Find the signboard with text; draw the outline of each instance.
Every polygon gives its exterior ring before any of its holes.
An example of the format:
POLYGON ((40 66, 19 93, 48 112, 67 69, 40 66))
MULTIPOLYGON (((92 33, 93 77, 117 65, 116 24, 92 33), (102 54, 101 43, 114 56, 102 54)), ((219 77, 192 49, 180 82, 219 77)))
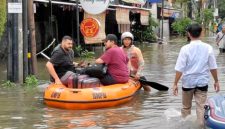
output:
POLYGON ((8 13, 22 13, 22 3, 8 3, 8 13))
POLYGON ((94 37, 98 34, 100 26, 99 22, 95 19, 93 18, 87 18, 83 20, 80 25, 80 30, 83 35, 84 36, 89 38, 94 37))

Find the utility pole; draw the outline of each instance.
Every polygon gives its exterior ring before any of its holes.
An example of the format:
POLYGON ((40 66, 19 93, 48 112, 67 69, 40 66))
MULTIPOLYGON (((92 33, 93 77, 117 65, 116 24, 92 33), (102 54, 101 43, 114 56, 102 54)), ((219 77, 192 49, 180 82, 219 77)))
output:
POLYGON ((49 18, 49 24, 51 37, 51 38, 55 37, 53 35, 53 22, 52 9, 52 2, 53 1, 49 0, 49 9, 48 7, 49 11, 50 15, 49 13, 50 17, 49 18))
POLYGON ((36 43, 35 34, 35 30, 34 15, 33 4, 33 0, 28 0, 28 18, 29 24, 28 22, 29 26, 29 35, 31 47, 31 51, 32 67, 32 73, 35 75, 37 75, 37 65, 36 50, 36 43))
POLYGON ((23 41, 22 43, 23 36, 22 29, 22 0, 8 0, 8 17, 7 21, 8 27, 7 25, 8 33, 8 56, 7 75, 7 79, 13 82, 23 83, 23 41))
POLYGON ((79 9, 78 0, 76 0, 76 20, 77 20, 76 24, 77 22, 76 26, 77 30, 76 28, 77 32, 77 44, 80 45, 80 34, 79 23, 80 25, 79 20, 79 9))
POLYGON ((23 1, 23 35, 24 33, 23 38, 23 65, 24 63, 23 68, 23 80, 25 80, 28 75, 28 27, 27 22, 28 24, 27 13, 27 0, 23 0, 22 3, 23 1))
MULTIPOLYGON (((18 70, 17 68, 18 72, 18 79, 19 83, 23 83, 23 65, 24 67, 23 60, 23 26, 22 17, 22 13, 19 13, 18 16, 18 32, 17 30, 18 34, 18 70)), ((22 0, 18 0, 18 4, 19 2, 22 6, 22 0)))
POLYGON ((163 43, 163 30, 164 32, 163 28, 164 22, 163 24, 164 20, 163 22, 164 18, 164 0, 162 0, 162 4, 161 11, 162 15, 161 16, 161 29, 160 33, 161 31, 160 35, 160 39, 158 43, 161 44, 163 43))
POLYGON ((193 11, 192 8, 192 1, 191 1, 189 2, 188 3, 188 16, 191 20, 193 18, 192 15, 193 11))

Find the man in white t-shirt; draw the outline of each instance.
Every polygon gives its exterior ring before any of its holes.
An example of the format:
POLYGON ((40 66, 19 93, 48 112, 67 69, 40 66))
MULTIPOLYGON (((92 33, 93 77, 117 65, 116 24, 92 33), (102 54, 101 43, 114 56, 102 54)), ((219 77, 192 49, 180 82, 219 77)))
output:
POLYGON ((193 97, 195 98, 196 106, 197 121, 200 126, 203 127, 204 125, 204 107, 207 97, 208 86, 210 78, 210 71, 212 75, 215 82, 214 83, 214 89, 215 89, 217 93, 220 89, 220 88, 217 75, 217 65, 212 46, 208 44, 201 41, 200 38, 202 31, 202 27, 198 24, 192 24, 188 26, 187 31, 188 35, 191 40, 190 43, 182 47, 179 54, 175 67, 176 73, 173 89, 173 93, 176 97, 178 94, 178 82, 182 75, 182 110, 181 108, 182 117, 186 117, 186 116, 191 114, 192 101, 193 97))
POLYGON ((222 30, 221 31, 217 33, 216 38, 216 43, 219 48, 220 52, 220 53, 224 53, 225 51, 225 23, 222 27, 222 30))

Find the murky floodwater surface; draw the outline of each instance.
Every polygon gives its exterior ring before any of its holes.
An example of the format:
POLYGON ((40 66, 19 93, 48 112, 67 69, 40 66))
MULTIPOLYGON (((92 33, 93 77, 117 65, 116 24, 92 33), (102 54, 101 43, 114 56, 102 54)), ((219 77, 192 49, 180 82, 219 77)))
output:
MULTIPOLYGON (((0 88, 0 129, 36 129, 49 128, 53 129, 80 128, 109 129, 120 128, 154 129, 196 129, 195 118, 196 120, 195 109, 193 108, 193 114, 185 119, 180 119, 181 97, 181 89, 179 86, 179 97, 172 96, 171 90, 167 92, 160 92, 154 89, 149 93, 147 93, 142 90, 135 96, 133 100, 128 103, 115 107, 102 109, 90 110, 66 110, 47 107, 43 102, 43 87, 47 84, 39 85, 39 88, 34 89, 22 88, 18 87, 14 88, 0 88)), ((165 85, 171 88, 173 83, 175 74, 174 67, 180 49, 185 43, 177 42, 173 41, 163 45, 155 44, 142 44, 138 46, 143 50, 145 62, 145 67, 144 74, 148 80, 154 81, 165 85)), ((206 41, 211 41, 214 48, 218 64, 218 71, 222 94, 225 90, 224 86, 225 80, 224 76, 225 70, 225 54, 219 54, 217 49, 211 38, 207 38, 206 41)), ((48 80, 48 75, 45 68, 44 70, 46 60, 40 60, 38 65, 39 69, 39 79, 44 80, 48 80)), ((211 83, 209 90, 209 96, 215 94, 212 86, 213 80, 211 83)), ((5 79, 2 75, 5 75, 6 71, 1 67, 1 79, 5 79)))

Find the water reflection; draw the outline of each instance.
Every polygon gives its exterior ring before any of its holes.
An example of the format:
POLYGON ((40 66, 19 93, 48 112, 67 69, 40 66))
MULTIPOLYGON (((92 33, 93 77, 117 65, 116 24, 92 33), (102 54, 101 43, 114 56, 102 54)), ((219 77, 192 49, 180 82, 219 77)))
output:
POLYGON ((0 61, 0 84, 3 84, 1 83, 7 79, 6 74, 7 76, 7 70, 6 63, 8 62, 4 61, 0 61))
MULTIPOLYGON (((181 119, 180 115, 181 101, 181 86, 179 83, 179 94, 177 97, 173 96, 170 90, 167 92, 160 92, 154 89, 152 89, 151 93, 147 93, 142 90, 137 94, 133 100, 126 104, 115 107, 95 110, 66 110, 51 108, 43 104, 43 88, 49 84, 42 84, 38 89, 12 88, 0 88, 0 128, 10 128, 33 129, 47 128, 51 129, 60 128, 83 128, 106 129, 121 128, 162 129, 197 129, 195 122, 196 117, 195 112, 195 102, 193 105, 192 115, 185 119, 181 119)), ((144 74, 148 80, 158 82, 171 88, 173 84, 175 73, 174 68, 178 54, 181 48, 186 42, 175 40, 175 41, 160 45, 158 44, 140 44, 139 46, 143 51, 145 62, 144 74)), ((225 77, 223 76, 225 72, 225 54, 220 54, 212 39, 207 39, 214 48, 218 65, 218 71, 221 88, 221 93, 224 94, 225 88, 224 86, 225 82, 225 77)), ((38 76, 39 80, 48 80, 49 76, 45 68, 46 59, 39 59, 38 65, 39 69, 38 76)), ((0 70, 0 79, 5 79, 6 70, 1 65, 0 70)), ((215 94, 213 87, 213 79, 211 78, 209 93, 210 96, 215 94)))
POLYGON ((137 120, 142 119, 142 115, 139 115, 140 111, 144 108, 142 106, 145 99, 138 95, 136 96, 135 96, 133 100, 126 104, 117 107, 100 109, 92 110, 82 110, 78 111, 68 110, 57 109, 46 107, 44 110, 44 119, 45 123, 49 128, 54 127, 62 128, 65 127, 70 128, 81 127, 85 128, 89 127, 100 128, 116 128, 122 126, 126 126, 130 123, 137 120))

